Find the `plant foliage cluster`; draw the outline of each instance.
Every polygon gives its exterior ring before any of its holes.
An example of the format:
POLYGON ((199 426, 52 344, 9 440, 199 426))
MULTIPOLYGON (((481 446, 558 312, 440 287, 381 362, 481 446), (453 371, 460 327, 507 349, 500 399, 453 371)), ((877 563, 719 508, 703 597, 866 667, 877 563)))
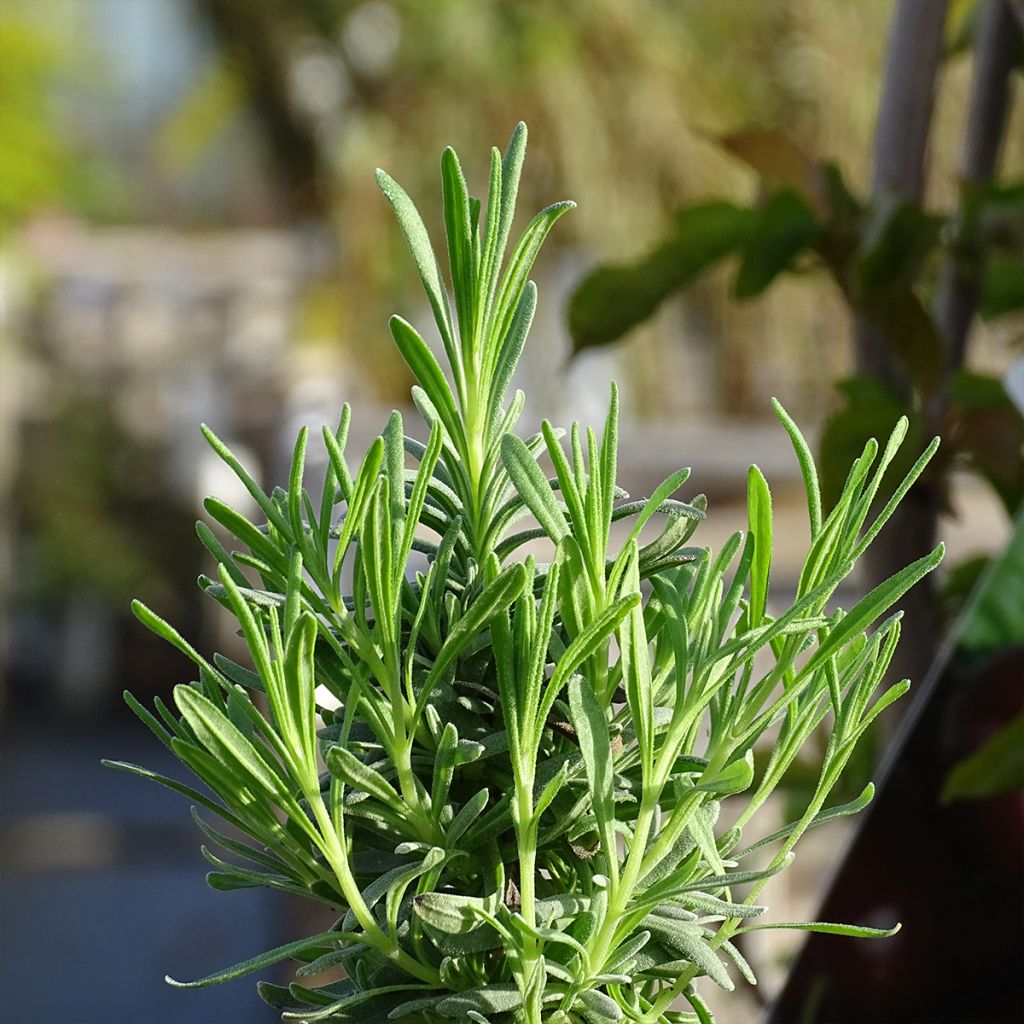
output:
POLYGON ((863 732, 909 685, 905 680, 877 695, 900 633, 896 601, 940 561, 941 548, 907 567, 844 612, 831 599, 936 449, 933 441, 884 503, 876 499, 908 427, 902 419, 882 449, 872 440, 859 455, 831 512, 824 515, 815 466, 797 426, 776 406, 803 470, 812 539, 794 600, 779 616, 768 614, 773 516, 768 485, 756 466, 749 473, 749 526, 716 552, 690 544, 707 508, 704 496, 678 500, 689 471, 678 470, 645 499, 633 501, 616 484, 618 407, 614 386, 602 430, 544 428, 524 441, 513 432, 525 400, 509 386, 537 304, 530 269, 546 234, 572 203, 556 203, 533 217, 505 259, 526 143, 526 126, 518 125, 504 154, 493 150, 484 218, 451 148, 440 163, 452 305, 423 223, 406 191, 382 171, 377 179, 405 235, 441 335, 446 371, 413 325, 394 316, 391 334, 417 381, 412 397, 430 432, 425 445, 407 436, 397 412, 357 465, 346 457, 349 411, 322 437, 330 463, 319 495, 304 489, 307 432, 298 437, 287 488, 266 493, 211 431, 206 438, 252 494, 264 522, 254 522, 211 497, 205 511, 240 547, 230 552, 204 522, 197 531, 219 566, 200 586, 237 618, 252 664, 205 657, 158 615, 136 604, 138 618, 194 661, 199 677, 150 712, 128 694, 132 709, 203 784, 203 791, 126 763, 111 763, 182 792, 194 802, 215 890, 264 886, 323 902, 338 913, 335 925, 186 986, 212 985, 292 958, 300 965, 290 986, 261 983, 260 994, 289 1020, 373 1022, 708 1022, 698 985, 755 979, 734 939, 757 928, 792 927, 869 937, 891 932, 820 922, 762 922, 758 898, 768 880, 788 866, 806 830, 866 806, 872 787, 851 803, 826 809, 827 799, 863 732), (752 840, 747 828, 812 733, 824 724, 829 738, 817 785, 799 820, 752 840), (725 799, 740 801, 728 827, 718 824, 725 799))

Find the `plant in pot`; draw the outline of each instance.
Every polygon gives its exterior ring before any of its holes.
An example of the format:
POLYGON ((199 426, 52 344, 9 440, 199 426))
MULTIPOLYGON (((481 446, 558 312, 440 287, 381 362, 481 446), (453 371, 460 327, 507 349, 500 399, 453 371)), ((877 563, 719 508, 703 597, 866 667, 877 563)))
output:
POLYGON ((505 260, 527 134, 519 124, 504 154, 492 151, 485 221, 451 148, 442 157, 443 206, 454 309, 424 226, 409 196, 383 171, 377 177, 409 245, 444 345, 445 371, 415 328, 397 316, 390 323, 395 343, 416 379, 412 398, 430 433, 425 444, 407 436, 397 411, 357 465, 346 458, 349 410, 322 436, 329 462, 320 495, 303 489, 307 433, 298 436, 287 488, 266 493, 209 429, 207 440, 244 483, 266 521, 256 524, 212 497, 204 507, 240 548, 231 552, 204 522, 196 528, 219 568, 199 585, 236 617, 252 663, 205 656, 151 610, 136 604, 138 618, 194 661, 198 676, 151 712, 126 695, 133 710, 201 782, 202 790, 129 764, 109 762, 182 792, 195 803, 214 890, 266 886, 325 903, 338 914, 334 925, 185 986, 209 986, 291 959, 299 965, 292 985, 259 984, 261 996, 291 1021, 558 1023, 626 1020, 656 1024, 711 1020, 700 986, 755 980, 734 939, 756 928, 793 927, 875 938, 891 931, 828 923, 773 921, 757 901, 768 880, 789 865, 806 830, 867 805, 872 787, 851 803, 826 809, 826 801, 865 728, 910 685, 904 680, 875 697, 900 635, 900 615, 889 611, 942 558, 940 547, 842 611, 831 598, 933 454, 934 441, 879 510, 875 500, 907 427, 902 420, 881 451, 873 440, 853 465, 839 502, 823 517, 815 466, 796 424, 776 405, 806 483, 811 544, 793 601, 777 615, 768 614, 773 521, 769 488, 756 466, 749 473, 749 531, 734 534, 717 554, 689 543, 706 512, 705 498, 675 499, 689 472, 676 471, 646 499, 633 501, 616 486, 618 407, 614 385, 602 430, 551 427, 525 440, 513 433, 525 396, 508 390, 537 302, 529 271, 546 234, 572 203, 556 203, 535 216, 505 260), (750 842, 749 824, 818 726, 830 732, 817 786, 800 819, 750 842), (718 824, 724 800, 741 801, 727 828, 718 824))

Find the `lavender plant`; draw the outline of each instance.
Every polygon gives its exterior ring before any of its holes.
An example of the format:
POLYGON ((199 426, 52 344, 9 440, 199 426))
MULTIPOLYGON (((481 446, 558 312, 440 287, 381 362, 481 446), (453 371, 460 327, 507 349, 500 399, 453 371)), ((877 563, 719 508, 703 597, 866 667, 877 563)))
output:
POLYGON ((412 398, 430 433, 425 445, 407 436, 397 411, 356 467, 346 456, 350 409, 322 437, 329 463, 319 496, 303 488, 307 431, 297 440, 287 488, 266 493, 211 430, 205 437, 249 490, 264 522, 254 522, 212 497, 205 511, 233 539, 231 552, 203 521, 197 532, 218 563, 217 579, 200 578, 201 588, 236 617, 252 664, 203 655, 156 613, 136 603, 138 618, 194 662, 198 678, 150 711, 125 694, 134 712, 201 782, 202 790, 123 762, 108 763, 166 785, 191 799, 217 891, 263 886, 324 903, 338 914, 335 924, 200 980, 171 985, 205 987, 292 960, 299 965, 292 985, 260 983, 259 992, 286 1020, 503 1024, 628 1021, 661 1024, 712 1020, 699 987, 756 980, 733 939, 758 928, 798 928, 873 938, 894 932, 821 922, 762 922, 761 891, 788 864, 805 831, 868 805, 871 786, 850 804, 824 806, 864 730, 910 686, 904 680, 875 698, 900 635, 900 614, 889 609, 941 559, 941 546, 843 611, 831 599, 935 451, 934 440, 879 512, 875 498, 907 429, 902 420, 881 451, 873 440, 853 465, 838 503, 824 515, 814 463, 799 429, 777 403, 776 414, 791 439, 806 487, 811 543, 793 601, 780 615, 768 614, 773 525, 769 486, 756 466, 748 471, 749 530, 733 535, 718 553, 689 544, 706 511, 705 497, 677 500, 689 471, 674 472, 648 499, 633 501, 616 484, 618 405, 614 385, 603 430, 552 427, 524 440, 514 433, 525 397, 508 389, 537 305, 530 270, 546 234, 573 203, 557 203, 535 215, 505 260, 527 135, 520 123, 505 153, 492 152, 485 222, 451 148, 442 157, 443 208, 454 309, 423 223, 407 193, 382 170, 376 176, 408 243, 440 333, 446 368, 410 323, 393 316, 392 337, 417 381, 412 398), (829 734, 817 787, 799 819, 750 843, 748 828, 805 743, 820 726, 829 734), (724 800, 743 803, 728 829, 718 825, 724 800), (521 554, 527 543, 546 551, 545 560, 521 554))

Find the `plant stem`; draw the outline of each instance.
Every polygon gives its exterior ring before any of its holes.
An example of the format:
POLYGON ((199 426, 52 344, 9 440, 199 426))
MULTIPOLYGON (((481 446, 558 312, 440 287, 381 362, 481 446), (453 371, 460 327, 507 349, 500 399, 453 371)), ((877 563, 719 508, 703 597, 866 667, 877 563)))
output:
POLYGON ((347 857, 319 791, 315 794, 306 794, 323 841, 321 848, 337 878, 346 901, 363 930, 366 942, 386 955, 410 974, 422 981, 437 985, 441 979, 436 971, 420 962, 401 949, 397 939, 386 934, 377 922, 365 902, 350 869, 347 857))
MULTIPOLYGON (((520 871, 520 914, 530 929, 536 927, 536 865, 537 823, 534 819, 532 772, 525 772, 526 777, 516 778, 517 824, 516 829, 520 871)), ((537 972, 542 970, 540 949, 537 940, 530 934, 524 938, 523 955, 524 970, 523 979, 525 1000, 526 1024, 540 1024, 541 1020, 543 985, 538 984, 537 972)))

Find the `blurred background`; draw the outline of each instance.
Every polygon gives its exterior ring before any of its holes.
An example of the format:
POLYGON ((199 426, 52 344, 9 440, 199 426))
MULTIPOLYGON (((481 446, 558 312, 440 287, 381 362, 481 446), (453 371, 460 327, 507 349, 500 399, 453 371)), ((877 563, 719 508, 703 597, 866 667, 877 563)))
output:
MULTIPOLYGON (((211 894, 184 799, 98 765, 102 755, 177 771, 120 701, 126 686, 145 701, 189 677, 187 663, 130 617, 129 600, 138 596, 206 650, 234 643, 194 582, 208 567, 193 530, 205 494, 247 509, 245 492, 203 443, 197 425, 207 421, 268 487, 283 482, 296 430, 335 422, 343 400, 353 404, 354 449, 380 431, 391 406, 407 407, 410 381, 386 331, 390 312, 427 323, 415 273, 371 172, 381 165, 403 182, 440 240, 438 159, 445 143, 459 150, 472 190, 484 191, 487 153, 523 118, 531 128, 520 210, 571 197, 580 207, 558 225, 536 269, 541 304, 518 384, 528 393, 526 425, 603 417, 611 376, 624 389, 623 484, 641 495, 681 464, 712 503, 704 544, 743 526, 746 465, 758 462, 776 494, 778 591, 794 586, 807 536, 797 468, 768 402, 776 394, 821 449, 827 483, 849 451, 908 411, 914 438, 944 433, 947 453, 851 593, 937 535, 949 547, 942 579, 912 612, 907 658, 921 697, 895 736, 878 735, 859 770, 866 781, 887 749, 892 783, 908 785, 877 856, 903 869, 883 899, 884 879, 846 879, 838 866, 850 829, 816 832, 795 869, 772 887, 779 920, 814 915, 828 891, 861 924, 883 911, 903 914, 902 935, 862 956, 836 938, 817 957, 783 932, 747 948, 762 987, 723 1005, 721 1024, 755 1020, 789 980, 775 1022, 1019 1020, 1022 913, 1024 544, 1013 520, 1023 491, 1024 109, 1020 86, 1022 5, 1015 0, 536 0, 0 0, 0 566, 2 570, 0 1001, 10 1024, 271 1022, 249 979, 195 994, 165 988, 162 976, 194 977, 294 937, 305 910, 272 893, 211 894), (965 934, 989 915, 988 973, 970 1005, 950 998, 945 957, 963 956, 965 934), (973 864, 978 889, 962 896, 934 864, 973 864), (924 843, 910 852, 897 850, 900 821, 924 843), (927 918, 912 936, 901 893, 927 918), (845 988, 837 960, 860 972, 856 991, 845 988), (917 1008, 893 1011, 896 990, 917 1008)), ((794 800, 813 779, 811 761, 789 781, 794 800)), ((788 817, 784 797, 767 812, 766 832, 788 817)))

